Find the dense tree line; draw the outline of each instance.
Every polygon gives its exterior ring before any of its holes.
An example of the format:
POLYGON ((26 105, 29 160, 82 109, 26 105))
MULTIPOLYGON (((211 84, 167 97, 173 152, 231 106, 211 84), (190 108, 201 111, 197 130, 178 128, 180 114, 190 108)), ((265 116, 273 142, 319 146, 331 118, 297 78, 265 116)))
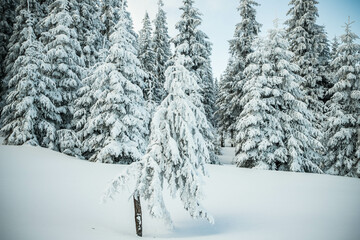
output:
POLYGON ((269 35, 264 38, 258 36, 260 25, 256 20, 256 7, 258 3, 253 0, 240 0, 239 12, 242 18, 235 31, 234 38, 230 42, 230 59, 226 70, 222 77, 217 100, 217 120, 221 136, 228 136, 236 146, 236 164, 240 167, 244 167, 303 172, 321 172, 345 176, 360 177, 360 113, 359 109, 360 103, 359 93, 360 78, 359 69, 360 60, 359 44, 355 42, 359 37, 351 31, 351 22, 346 23, 344 35, 339 39, 335 38, 330 46, 324 26, 317 25, 318 12, 316 0, 291 0, 289 4, 288 19, 285 23, 285 29, 276 28, 269 31, 269 35))
MULTIPOLYGON (((156 108, 168 94, 164 86, 166 69, 177 58, 171 53, 166 16, 162 0, 158 1, 158 10, 154 23, 154 31, 148 14, 143 21, 143 28, 138 34, 134 31, 131 17, 127 9, 127 1, 106 0, 102 1, 58 0, 51 1, 19 0, 10 0, 5 2, 1 8, 1 54, 2 112, 1 131, 5 138, 4 143, 16 145, 28 144, 37 145, 89 160, 110 163, 128 163, 139 161, 145 152, 150 132, 150 119, 156 108)), ((214 145, 215 131, 212 116, 214 105, 212 69, 210 62, 211 46, 205 33, 197 29, 201 22, 200 15, 193 6, 193 1, 184 1, 184 15, 178 25, 180 33, 174 41, 175 45, 186 44, 193 46, 191 51, 182 53, 186 57, 198 59, 195 67, 188 65, 201 87, 199 91, 203 96, 200 102, 194 99, 195 104, 207 114, 209 129, 199 129, 205 137, 211 153, 206 162, 217 162, 214 145), (189 24, 194 18, 198 20, 190 29, 181 27, 183 23, 189 24), (180 36, 190 33, 194 38, 189 42, 180 36), (202 46, 201 53, 193 50, 198 46, 202 46)))

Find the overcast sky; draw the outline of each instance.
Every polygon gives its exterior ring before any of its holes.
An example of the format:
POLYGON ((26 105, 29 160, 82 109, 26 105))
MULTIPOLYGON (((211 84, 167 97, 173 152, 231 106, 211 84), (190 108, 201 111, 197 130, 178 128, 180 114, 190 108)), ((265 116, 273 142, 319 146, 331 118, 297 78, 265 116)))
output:
MULTIPOLYGON (((226 68, 228 57, 228 41, 233 37, 235 26, 241 19, 237 8, 239 4, 239 0, 195 0, 195 5, 203 15, 202 18, 203 22, 200 28, 209 36, 210 40, 213 44, 212 61, 213 69, 215 77, 219 77, 226 68)), ((354 22, 352 30, 358 35, 360 35, 360 0, 317 0, 321 3, 318 5, 319 15, 318 24, 325 26, 331 41, 334 36, 343 34, 343 27, 349 15, 354 22)), ((263 25, 262 29, 262 34, 266 34, 268 29, 272 28, 274 19, 279 18, 283 23, 287 18, 286 14, 289 9, 288 4, 291 0, 256 0, 262 5, 257 8, 257 20, 263 25)), ((128 0, 130 12, 134 22, 135 30, 138 31, 142 25, 142 20, 147 10, 151 19, 154 20, 157 10, 157 0, 128 0)), ((165 5, 164 8, 167 13, 168 21, 169 33, 172 38, 178 33, 174 26, 179 19, 181 12, 179 8, 182 4, 182 0, 163 0, 165 5)))

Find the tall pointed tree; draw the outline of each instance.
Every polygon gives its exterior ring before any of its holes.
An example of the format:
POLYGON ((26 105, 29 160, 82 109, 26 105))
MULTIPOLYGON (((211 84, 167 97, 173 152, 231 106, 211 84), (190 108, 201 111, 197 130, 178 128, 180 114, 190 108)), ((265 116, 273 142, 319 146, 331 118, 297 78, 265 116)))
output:
POLYGON ((18 15, 15 26, 15 30, 12 40, 16 39, 19 41, 11 45, 11 50, 17 53, 17 57, 11 65, 8 76, 10 76, 8 84, 9 91, 3 113, 4 115, 2 132, 5 136, 4 144, 19 145, 25 144, 38 145, 55 149, 56 126, 61 120, 60 116, 54 104, 61 99, 60 93, 56 92, 56 86, 53 80, 45 76, 44 71, 50 68, 44 50, 44 46, 38 41, 34 31, 35 26, 37 26, 39 18, 39 3, 34 0, 21 0, 17 9, 18 15))
POLYGON ((155 66, 155 78, 158 82, 159 89, 155 93, 155 99, 159 100, 158 104, 166 95, 164 87, 165 79, 165 71, 167 67, 168 61, 170 59, 171 55, 170 42, 170 38, 168 34, 167 19, 165 11, 163 9, 164 3, 163 5, 163 0, 158 0, 158 11, 156 17, 154 21, 153 44, 153 50, 155 54, 154 64, 155 66))
POLYGON ((322 149, 321 143, 316 140, 317 131, 312 125, 311 119, 312 115, 305 104, 303 94, 298 85, 304 80, 295 73, 300 69, 296 64, 291 63, 292 53, 288 50, 288 44, 285 31, 279 28, 270 31, 267 39, 263 41, 259 40, 255 46, 255 51, 248 56, 249 64, 244 72, 245 76, 243 91, 244 95, 239 102, 243 110, 236 123, 237 131, 236 163, 238 167, 258 168, 262 169, 303 172, 322 172, 318 166, 321 157, 318 151, 322 149))
MULTIPOLYGON (((75 5, 74 13, 73 15, 76 29, 78 36, 78 41, 81 47, 84 58, 85 67, 89 70, 93 66, 98 62, 99 58, 99 51, 102 46, 103 39, 101 32, 104 28, 104 26, 100 18, 101 11, 100 10, 100 2, 92 0, 76 0, 75 5)), ((87 75, 87 71, 85 74, 87 75)))
POLYGON ((290 18, 286 21, 287 27, 288 39, 290 43, 290 50, 295 54, 293 60, 300 68, 300 76, 306 79, 302 86, 306 94, 306 101, 310 110, 314 112, 315 118, 314 122, 319 130, 321 128, 321 124, 324 120, 324 105, 323 101, 325 92, 322 86, 323 82, 328 80, 323 80, 323 76, 324 68, 323 69, 322 54, 323 50, 327 48, 327 41, 323 40, 326 36, 323 28, 316 24, 318 16, 317 0, 291 0, 289 4, 291 7, 287 14, 290 18))
MULTIPOLYGON (((319 62, 319 75, 321 78, 318 84, 321 94, 320 98, 318 95, 319 100, 320 100, 324 103, 325 103, 329 100, 329 96, 327 94, 328 90, 333 86, 332 83, 330 68, 331 55, 330 54, 330 44, 325 30, 325 26, 318 26, 318 28, 316 36, 316 48, 318 52, 319 56, 318 60, 319 62)), ((323 113, 326 111, 324 108, 323 113)))
POLYGON ((110 46, 109 53, 104 63, 99 65, 93 73, 95 80, 90 89, 95 97, 95 102, 90 111, 91 113, 84 128, 83 152, 85 152, 89 160, 106 163, 132 163, 140 160, 146 148, 146 138, 148 131, 149 114, 146 110, 141 87, 145 74, 137 57, 138 53, 132 43, 135 41, 134 36, 129 29, 131 23, 126 11, 126 0, 120 4, 119 21, 110 35, 110 46))
POLYGON ((160 102, 160 99, 157 99, 158 94, 154 93, 162 87, 158 85, 158 81, 155 78, 155 53, 153 49, 152 35, 152 31, 151 22, 147 11, 143 20, 143 27, 139 33, 139 59, 146 73, 145 83, 146 87, 144 90, 144 96, 146 100, 150 103, 160 102))
POLYGON ((81 85, 84 62, 82 58, 82 50, 78 40, 78 35, 74 26, 75 22, 70 12, 77 8, 73 0, 56 0, 48 6, 50 7, 48 16, 41 21, 42 26, 45 30, 42 34, 41 40, 45 46, 46 53, 51 66, 47 73, 49 78, 55 81, 58 89, 62 97, 62 101, 57 105, 61 114, 62 120, 61 124, 58 127, 58 129, 72 129, 71 123, 73 118, 74 108, 74 102, 77 97, 77 91, 81 85))
MULTIPOLYGON (((95 15, 95 17, 99 17, 100 22, 95 22, 95 26, 93 26, 89 29, 95 28, 95 35, 93 39, 87 34, 91 34, 91 31, 84 31, 85 49, 91 39, 99 44, 96 49, 90 48, 84 51, 86 56, 86 52, 90 53, 88 60, 86 61, 88 69, 86 76, 82 79, 82 85, 77 93, 78 97, 75 101, 75 109, 73 121, 73 125, 78 137, 81 142, 84 141, 85 134, 84 129, 86 123, 91 113, 91 107, 96 103, 96 96, 94 96, 94 92, 91 88, 97 78, 101 77, 103 73, 96 70, 104 64, 109 53, 110 41, 109 36, 115 31, 115 27, 119 20, 119 14, 121 3, 120 1, 106 0, 99 2, 91 1, 91 4, 89 3, 88 7, 84 9, 84 17, 81 19, 85 22, 87 14, 91 12, 95 6, 100 8, 99 12, 100 16, 95 15), (91 64, 92 60, 90 59, 96 59, 96 63, 93 65, 91 64), (100 31, 100 37, 97 36, 98 32, 96 31, 100 31), (98 47, 99 51, 96 51, 98 47), (86 40, 90 37, 88 41, 86 40)), ((89 157, 85 151, 85 157, 89 157)), ((90 23, 83 23, 86 25, 90 23)), ((96 21, 96 19, 92 21, 96 21)))
POLYGON ((212 93, 214 84, 211 66, 210 57, 212 48, 207 35, 202 31, 199 28, 202 22, 201 13, 194 6, 194 0, 183 0, 183 6, 179 8, 182 10, 181 20, 176 25, 176 29, 180 32, 172 41, 179 52, 174 54, 182 54, 190 57, 188 62, 185 65, 189 71, 194 72, 198 77, 200 87, 201 85, 203 98, 202 101, 206 112, 206 116, 210 122, 213 118, 214 106, 214 102, 211 101, 211 96, 208 96, 212 93))
MULTIPOLYGON (((213 118, 214 106, 208 93, 213 93, 213 79, 210 61, 211 48, 211 44, 208 40, 208 36, 202 31, 199 28, 202 21, 200 11, 194 7, 194 0, 183 0, 183 6, 181 7, 182 13, 180 21, 175 25, 179 32, 177 36, 172 40, 176 48, 175 51, 175 56, 180 54, 186 56, 188 61, 184 63, 186 68, 197 76, 198 83, 202 90, 201 92, 202 98, 199 107, 203 109, 205 113, 210 115, 206 117, 210 125, 213 118), (212 105, 208 104, 212 103, 212 105)), ((207 142, 211 157, 211 162, 217 162, 217 158, 215 154, 215 147, 214 143, 215 135, 215 128, 210 132, 206 131, 202 131, 207 142)))
POLYGON ((217 101, 217 104, 219 109, 217 113, 219 120, 219 125, 221 126, 220 131, 225 132, 229 132, 233 141, 235 134, 235 126, 233 125, 240 114, 242 110, 239 106, 238 101, 242 95, 243 78, 244 80, 243 72, 248 64, 246 60, 248 55, 252 52, 252 44, 260 31, 261 24, 256 21, 256 7, 260 5, 255 0, 240 0, 240 4, 238 8, 241 18, 241 22, 237 24, 235 29, 234 38, 229 41, 230 45, 229 51, 231 56, 220 87, 220 96, 217 101))
POLYGON ((350 19, 345 28, 345 34, 341 36, 342 43, 339 47, 335 58, 332 62, 332 66, 337 69, 335 77, 337 81, 334 86, 329 92, 333 95, 331 99, 328 103, 329 112, 327 114, 326 130, 327 150, 327 156, 326 169, 328 173, 337 175, 353 177, 360 177, 360 87, 360 70, 359 66, 360 58, 360 45, 355 42, 359 37, 351 31, 351 24, 350 19))

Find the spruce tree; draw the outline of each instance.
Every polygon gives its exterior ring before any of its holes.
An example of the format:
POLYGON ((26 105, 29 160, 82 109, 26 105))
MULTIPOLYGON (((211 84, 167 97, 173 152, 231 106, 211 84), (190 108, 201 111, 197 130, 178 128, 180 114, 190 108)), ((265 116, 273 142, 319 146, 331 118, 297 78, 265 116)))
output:
POLYGON ((184 64, 188 70, 197 74, 202 91, 201 94, 203 98, 202 100, 208 121, 212 122, 214 109, 214 102, 212 101, 213 85, 214 84, 210 59, 211 52, 212 48, 207 35, 202 31, 199 28, 202 22, 201 13, 194 6, 194 0, 183 0, 183 6, 179 8, 182 10, 181 20, 176 24, 176 28, 180 33, 172 40, 178 52, 174 54, 182 54, 190 57, 188 62, 184 64))
POLYGON ((328 78, 323 75, 325 69, 322 60, 323 50, 328 48, 327 43, 326 36, 323 28, 316 24, 316 21, 318 17, 317 0, 291 0, 290 3, 291 7, 287 15, 290 17, 286 22, 287 28, 288 39, 290 43, 290 50, 295 54, 293 60, 300 68, 300 76, 306 80, 301 84, 306 94, 306 101, 310 110, 314 112, 315 118, 314 123, 318 129, 321 129, 321 124, 324 120, 324 105, 323 101, 326 89, 322 87, 327 85, 328 78))
POLYGON ((133 28, 133 23, 130 14, 127 10, 127 5, 128 5, 126 0, 104 0, 100 2, 101 11, 100 18, 102 22, 103 26, 101 33, 102 33, 103 39, 102 49, 108 49, 110 46, 110 40, 109 40, 111 35, 115 30, 114 26, 116 26, 118 22, 120 17, 119 13, 119 9, 124 3, 126 17, 128 20, 127 25, 127 29, 133 36, 132 44, 138 51, 137 35, 133 28))
MULTIPOLYGON (((99 17, 100 22, 97 22, 96 18, 93 20, 95 25, 93 30, 96 34, 92 38, 88 38, 92 31, 85 31, 84 34, 85 46, 90 43, 85 40, 89 39, 100 44, 94 48, 88 48, 89 51, 85 50, 84 53, 89 52, 90 54, 86 64, 88 68, 85 76, 82 81, 82 85, 77 93, 78 97, 75 101, 75 109, 73 123, 74 128, 80 141, 83 142, 85 137, 84 128, 89 117, 91 108, 96 103, 96 96, 94 96, 94 92, 91 88, 97 78, 101 77, 103 73, 96 70, 104 64, 109 52, 109 36, 115 31, 115 27, 118 22, 121 3, 121 1, 105 0, 97 3, 92 1, 84 11, 84 16, 89 16, 85 13, 89 13, 93 11, 95 6, 100 8, 99 12, 100 16, 96 15, 94 16, 99 17), (91 64, 92 60, 96 59, 94 65, 91 64), (98 36, 98 31, 100 31, 100 36, 98 36)), ((87 152, 83 152, 84 156, 88 158, 89 156, 87 152)), ((81 19, 85 22, 86 17, 81 19)), ((89 23, 83 23, 86 25, 89 23)))
POLYGON ((75 26, 75 22, 71 13, 76 7, 74 0, 55 0, 49 7, 49 15, 41 21, 42 26, 45 30, 42 34, 41 39, 45 47, 46 53, 51 67, 47 72, 49 78, 56 82, 56 86, 62 97, 61 101, 57 106, 61 114, 62 120, 61 124, 58 127, 58 129, 72 129, 71 123, 73 118, 74 108, 74 102, 77 97, 77 91, 81 85, 81 81, 83 72, 84 62, 82 58, 82 50, 78 41, 78 37, 75 26))
POLYGON ((113 32, 114 30, 114 26, 118 23, 119 17, 119 10, 118 12, 119 5, 119 1, 111 0, 105 0, 101 1, 101 14, 100 18, 103 25, 103 28, 101 32, 103 37, 103 41, 102 46, 103 49, 109 48, 109 42, 110 36, 113 32))
POLYGON ((78 36, 78 41, 81 47, 84 58, 85 67, 89 70, 93 66, 99 61, 99 51, 102 46, 103 39, 102 36, 101 31, 104 27, 100 19, 100 2, 92 0, 76 0, 75 4, 74 15, 73 13, 75 25, 78 36))
POLYGON ((154 92, 162 87, 158 83, 157 79, 155 79, 155 52, 153 51, 152 32, 151 24, 149 16, 147 11, 143 20, 143 27, 139 33, 139 59, 146 73, 145 82, 146 87, 144 90, 144 98, 150 103, 160 102, 160 99, 155 98, 159 95, 154 92))
MULTIPOLYGON (((328 73, 329 71, 330 77, 330 81, 331 87, 333 87, 337 80, 336 75, 338 68, 337 63, 336 65, 334 61, 337 57, 338 51, 340 44, 339 40, 337 36, 335 36, 332 42, 331 47, 330 57, 329 68, 328 73)), ((332 88, 330 88, 326 93, 326 99, 331 99, 332 95, 329 90, 332 88)), ((328 112, 327 105, 326 106, 325 111, 328 112)))
POLYGON ((240 114, 242 110, 239 105, 238 102, 242 95, 243 78, 244 80, 243 72, 248 64, 246 60, 247 56, 252 52, 252 44, 257 35, 259 34, 261 25, 256 20, 256 11, 255 7, 260 5, 253 0, 240 0, 240 4, 238 8, 241 18, 241 22, 237 24, 235 29, 234 38, 228 42, 230 42, 229 52, 231 56, 225 73, 220 86, 220 96, 217 101, 218 109, 217 115, 219 116, 219 124, 221 126, 221 131, 230 133, 232 140, 235 138, 235 126, 233 125, 240 114))
POLYGON ((141 64, 137 57, 137 51, 131 42, 135 41, 134 36, 128 27, 131 23, 126 11, 126 1, 120 4, 119 21, 110 35, 110 47, 108 55, 104 63, 99 65, 93 73, 95 80, 90 88, 95 98, 95 102, 90 110, 91 114, 87 120, 83 131, 84 135, 83 147, 83 151, 89 160, 106 163, 132 163, 140 160, 146 148, 146 138, 148 131, 149 115, 145 108, 143 96, 141 88, 145 73, 141 68, 141 64))
POLYGON ((147 202, 148 210, 151 216, 158 218, 164 219, 167 224, 172 223, 169 213, 166 208, 163 196, 163 191, 164 181, 168 184, 170 192, 173 197, 179 196, 185 208, 193 218, 204 218, 212 222, 211 216, 205 211, 201 205, 200 200, 202 196, 202 177, 206 175, 205 164, 209 156, 205 140, 200 132, 198 126, 198 122, 204 125, 203 128, 208 128, 206 117, 202 110, 197 107, 193 102, 195 97, 201 102, 200 89, 197 83, 196 76, 188 71, 184 65, 190 60, 183 56, 177 55, 174 60, 173 66, 170 66, 165 73, 166 77, 165 88, 169 95, 162 102, 155 113, 151 123, 151 128, 150 143, 147 149, 147 152, 140 162, 128 168, 126 172, 115 179, 110 185, 105 194, 104 198, 111 198, 120 190, 119 188, 135 177, 136 181, 135 187, 133 193, 136 198, 141 198, 147 202))
POLYGON ((1 113, 5 99, 4 99, 6 94, 7 84, 4 80, 5 74, 5 58, 8 53, 8 44, 11 36, 13 32, 13 27, 15 20, 15 12, 18 0, 3 0, 0 6, 0 97, 0 117, 1 113))
POLYGON ((231 76, 233 72, 231 72, 233 63, 233 58, 231 57, 228 62, 227 67, 220 79, 218 95, 217 94, 216 104, 217 110, 215 114, 217 121, 218 127, 217 129, 221 137, 221 146, 224 147, 225 145, 225 141, 228 136, 229 132, 231 136, 231 140, 235 139, 234 138, 234 130, 232 129, 233 123, 237 120, 230 107, 229 106, 230 101, 233 96, 233 80, 231 76))
POLYGON ((155 71, 154 75, 158 83, 159 89, 156 89, 154 98, 160 103, 163 98, 165 98, 166 94, 164 89, 165 77, 165 71, 168 65, 168 61, 171 57, 170 42, 170 38, 168 34, 167 19, 165 11, 163 9, 164 4, 162 0, 158 0, 158 11, 156 17, 154 21, 153 44, 153 50, 155 54, 155 61, 154 63, 155 67, 155 71))
POLYGON ((326 171, 330 174, 353 177, 360 177, 360 87, 360 71, 359 67, 360 57, 360 45, 355 42, 359 37, 351 31, 351 24, 350 19, 345 28, 345 34, 341 36, 342 43, 339 47, 335 58, 332 62, 332 66, 337 70, 335 76, 337 81, 333 87, 329 91, 332 97, 328 104, 329 111, 327 114, 326 131, 327 153, 326 171))
POLYGON ((339 40, 337 36, 336 35, 333 39, 331 46, 331 54, 330 52, 331 57, 331 61, 333 61, 336 57, 337 59, 338 49, 340 45, 340 44, 339 40))
POLYGON ((45 76, 44 71, 50 68, 44 50, 44 46, 37 40, 34 29, 38 23, 39 5, 37 1, 33 0, 21 0, 17 9, 18 15, 12 40, 17 39, 16 43, 11 44, 11 51, 18 54, 9 69, 9 80, 8 82, 9 92, 3 112, 4 115, 2 132, 5 136, 4 144, 17 145, 27 144, 36 145, 56 149, 55 141, 56 139, 56 123, 62 121, 54 103, 58 102, 62 98, 56 90, 55 82, 51 79, 45 76))
MULTIPOLYGON (((202 21, 200 11, 194 7, 194 0, 183 0, 183 6, 179 8, 183 11, 180 21, 176 25, 176 29, 178 29, 179 33, 172 41, 175 46, 175 56, 180 54, 186 56, 187 62, 183 63, 188 70, 196 75, 199 82, 198 83, 202 90, 201 92, 202 98, 198 106, 202 109, 204 109, 204 113, 207 114, 207 119, 210 125, 213 118, 214 106, 214 102, 210 100, 214 97, 208 95, 213 93, 213 79, 210 61, 211 48, 211 44, 208 40, 208 36, 202 31, 198 29, 202 21)), ((210 161, 214 163, 218 161, 215 154, 216 148, 214 144, 215 134, 215 130, 212 126, 211 132, 203 130, 200 130, 204 136, 207 142, 211 157, 210 161)), ((174 61, 173 57, 172 61, 174 61)))
MULTIPOLYGON (((330 45, 325 28, 324 26, 318 26, 318 30, 316 36, 316 45, 316 49, 318 49, 319 59, 318 57, 319 65, 319 75, 321 78, 319 84, 318 84, 320 89, 321 95, 322 96, 318 98, 324 103, 325 103, 329 100, 329 96, 327 94, 328 90, 333 86, 332 83, 330 68, 331 55, 330 49, 330 45)), ((324 108, 323 113, 326 111, 324 108)))
MULTIPOLYGON (((91 108, 95 103, 98 97, 94 94, 97 89, 92 89, 93 84, 97 79, 102 78, 104 73, 101 69, 105 63, 107 54, 108 54, 108 49, 103 49, 99 51, 99 62, 89 69, 88 76, 83 79, 81 88, 77 91, 78 97, 75 101, 75 108, 72 126, 74 126, 75 133, 80 142, 84 142, 86 134, 85 133, 85 126, 91 114, 91 108)), ((85 149, 82 143, 81 146, 82 154, 86 159, 90 156, 86 146, 85 145, 85 149)))
POLYGON ((262 169, 301 172, 322 172, 318 166, 321 158, 318 151, 322 149, 321 143, 316 140, 317 130, 311 125, 312 114, 307 109, 303 93, 298 85, 304 80, 296 73, 300 67, 290 62, 293 55, 288 49, 285 30, 276 28, 270 31, 267 40, 258 40, 254 47, 255 51, 248 56, 249 64, 244 72, 245 76, 243 88, 243 95, 239 102, 243 110, 236 123, 238 133, 236 140, 237 144, 235 161, 238 167, 258 168, 262 169))

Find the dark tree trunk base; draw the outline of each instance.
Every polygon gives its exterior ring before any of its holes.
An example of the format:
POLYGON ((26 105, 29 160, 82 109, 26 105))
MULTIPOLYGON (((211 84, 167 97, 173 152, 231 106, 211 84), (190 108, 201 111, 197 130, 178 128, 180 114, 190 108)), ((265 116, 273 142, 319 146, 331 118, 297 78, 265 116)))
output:
POLYGON ((141 197, 137 196, 134 195, 133 197, 134 201, 135 219, 136 228, 136 232, 137 236, 142 237, 142 214, 140 198, 141 197))

